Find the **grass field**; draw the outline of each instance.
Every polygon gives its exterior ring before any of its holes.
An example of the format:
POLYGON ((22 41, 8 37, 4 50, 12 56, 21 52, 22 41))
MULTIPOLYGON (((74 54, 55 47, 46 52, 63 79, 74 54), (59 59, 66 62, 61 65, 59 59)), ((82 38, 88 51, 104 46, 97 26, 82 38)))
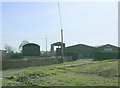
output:
POLYGON ((6 86, 118 86, 118 61, 115 59, 111 59, 113 60, 106 60, 97 62, 93 62, 89 61, 79 60, 71 62, 67 62, 60 64, 49 65, 45 66, 31 67, 26 70, 23 71, 15 74, 10 74, 3 77, 3 85, 6 86))

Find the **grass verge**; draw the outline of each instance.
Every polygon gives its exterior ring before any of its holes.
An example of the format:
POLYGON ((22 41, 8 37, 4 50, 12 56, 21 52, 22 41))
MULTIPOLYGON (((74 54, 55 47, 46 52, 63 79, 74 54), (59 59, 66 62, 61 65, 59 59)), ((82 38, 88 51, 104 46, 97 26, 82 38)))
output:
POLYGON ((10 74, 6 76, 4 76, 3 83, 4 86, 118 86, 118 61, 115 59, 111 59, 113 60, 106 60, 98 62, 92 63, 94 62, 88 62, 81 60, 79 60, 71 62, 66 62, 61 64, 57 64, 45 66, 41 66, 28 68, 28 69, 23 71, 16 74, 10 74))

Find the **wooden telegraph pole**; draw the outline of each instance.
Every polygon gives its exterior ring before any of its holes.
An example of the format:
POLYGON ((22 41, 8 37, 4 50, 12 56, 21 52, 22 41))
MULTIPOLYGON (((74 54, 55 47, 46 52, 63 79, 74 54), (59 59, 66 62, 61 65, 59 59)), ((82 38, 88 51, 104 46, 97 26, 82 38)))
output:
POLYGON ((61 28, 61 44, 62 42, 61 49, 61 57, 63 63, 64 54, 63 43, 63 30, 61 28))
POLYGON ((63 33, 62 24, 62 20, 61 15, 59 1, 58 4, 59 14, 60 20, 61 32, 61 62, 63 63, 64 54, 63 45, 63 33))

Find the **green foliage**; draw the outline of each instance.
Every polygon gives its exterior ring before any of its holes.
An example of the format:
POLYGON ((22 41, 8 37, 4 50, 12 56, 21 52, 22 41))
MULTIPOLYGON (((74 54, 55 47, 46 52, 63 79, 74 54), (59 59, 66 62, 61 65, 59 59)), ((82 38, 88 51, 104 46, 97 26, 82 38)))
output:
POLYGON ((11 54, 11 59, 22 59, 23 57, 22 53, 15 53, 11 54))
POLYGON ((7 81, 8 85, 15 85, 19 83, 20 82, 12 81, 8 81, 8 83, 7 81))
POLYGON ((11 80, 12 79, 16 79, 16 76, 14 75, 9 75, 11 76, 6 76, 7 79, 11 80))

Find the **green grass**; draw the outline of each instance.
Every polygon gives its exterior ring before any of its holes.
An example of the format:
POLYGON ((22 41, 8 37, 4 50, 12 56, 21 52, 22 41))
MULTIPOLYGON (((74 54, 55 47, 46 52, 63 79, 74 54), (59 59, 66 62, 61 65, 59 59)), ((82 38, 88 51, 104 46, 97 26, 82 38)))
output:
POLYGON ((86 62, 83 60, 79 60, 71 62, 67 62, 60 64, 49 65, 45 66, 31 67, 24 71, 20 72, 16 74, 11 74, 4 77, 3 81, 3 85, 10 86, 30 86, 118 86, 118 61, 114 59, 112 60, 106 60, 98 62, 93 63, 91 62, 86 62))

